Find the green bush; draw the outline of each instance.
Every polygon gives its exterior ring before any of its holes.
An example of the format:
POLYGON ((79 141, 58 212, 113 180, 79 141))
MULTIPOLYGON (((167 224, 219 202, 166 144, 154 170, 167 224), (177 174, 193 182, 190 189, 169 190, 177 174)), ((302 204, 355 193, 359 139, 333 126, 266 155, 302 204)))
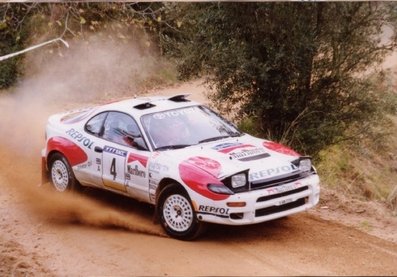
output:
POLYGON ((396 37, 386 45, 380 46, 379 36, 386 25, 393 29, 396 24, 396 3, 389 2, 381 3, 368 2, 272 3, 197 3, 171 4, 166 7, 170 10, 167 14, 168 24, 174 24, 163 32, 162 46, 166 54, 179 59, 178 67, 181 78, 188 78, 202 74, 209 76, 208 80, 216 90, 211 98, 220 110, 225 107, 239 103, 238 118, 248 114, 255 118, 263 134, 293 146, 301 152, 314 155, 327 146, 343 140, 358 138, 370 130, 381 120, 387 110, 393 109, 393 103, 383 100, 391 97, 390 90, 379 90, 377 81, 385 76, 376 72, 368 79, 368 69, 382 61, 384 55, 396 47, 396 37), (346 133, 350 129, 356 132, 346 133))

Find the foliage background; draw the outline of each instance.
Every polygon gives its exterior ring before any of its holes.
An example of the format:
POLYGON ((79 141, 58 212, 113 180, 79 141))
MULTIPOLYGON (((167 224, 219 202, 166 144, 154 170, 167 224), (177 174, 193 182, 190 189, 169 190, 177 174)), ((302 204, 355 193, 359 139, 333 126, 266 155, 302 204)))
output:
MULTIPOLYGON (((62 37, 70 42, 83 42, 94 47, 94 41, 126 46, 125 56, 133 56, 136 52, 143 58, 136 66, 146 65, 150 73, 137 78, 138 70, 126 70, 124 66, 118 68, 124 80, 129 78, 136 84, 122 88, 143 90, 147 87, 175 82, 176 76, 182 80, 204 76, 211 90, 210 98, 217 109, 237 121, 242 129, 252 134, 281 142, 315 158, 323 180, 331 186, 338 186, 366 198, 388 199, 396 186, 397 154, 393 142, 396 135, 396 83, 392 80, 394 72, 386 71, 380 66, 386 56, 396 50, 397 2, 266 2, 234 3, 223 2, 197 3, 154 2, 146 3, 0 3, 0 55, 8 54, 56 37, 62 37), (130 42, 134 42, 134 49, 127 50, 130 42), (91 40, 91 33, 100 39, 91 40), (376 162, 380 155, 383 162, 376 162)), ((0 89, 13 89, 24 78, 34 75, 35 69, 46 66, 46 59, 56 56, 70 58, 60 44, 43 49, 47 55, 37 55, 34 67, 24 55, 0 62, 0 89)), ((74 69, 72 64, 68 69, 71 74, 85 74, 83 69, 74 69)), ((54 69, 53 77, 60 73, 54 69)), ((107 63, 97 63, 103 68, 107 63)))
POLYGON ((172 15, 182 22, 181 31, 168 34, 165 45, 166 52, 178 59, 180 77, 185 78, 206 74, 215 91, 211 98, 223 112, 233 110, 235 117, 243 119, 242 126, 257 130, 258 133, 293 146, 304 153, 315 155, 327 146, 348 139, 361 139, 365 136, 373 134, 378 124, 386 122, 385 111, 395 112, 396 96, 391 87, 382 86, 386 74, 376 67, 396 46, 396 34, 382 41, 381 36, 385 29, 394 30, 396 23, 396 3, 352 2, 325 2, 321 3, 208 3, 177 5, 168 8, 176 11, 172 15))

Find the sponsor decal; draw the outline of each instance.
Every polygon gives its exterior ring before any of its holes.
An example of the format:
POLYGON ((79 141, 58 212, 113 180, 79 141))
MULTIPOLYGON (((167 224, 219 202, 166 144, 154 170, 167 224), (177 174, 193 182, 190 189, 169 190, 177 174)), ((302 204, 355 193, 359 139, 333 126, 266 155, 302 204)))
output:
POLYGON ((189 158, 186 162, 191 164, 207 172, 216 177, 218 176, 221 171, 221 165, 219 162, 209 158, 197 156, 198 157, 193 157, 189 158))
POLYGON ((150 179, 149 182, 149 189, 155 191, 156 191, 156 190, 158 186, 158 182, 152 179, 150 179))
POLYGON ((89 162, 78 165, 78 169, 85 169, 92 166, 92 162, 88 161, 89 162))
POLYGON ((149 170, 150 172, 159 174, 161 172, 165 172, 169 171, 169 167, 166 165, 156 162, 151 162, 149 165, 149 170))
POLYGON ((224 143, 217 145, 211 148, 213 149, 219 151, 217 152, 225 153, 225 154, 230 152, 236 149, 242 148, 253 147, 254 147, 253 145, 240 143, 236 142, 232 143, 224 143))
POLYGON ((243 145, 242 143, 236 142, 229 142, 220 144, 216 145, 211 148, 217 151, 223 150, 229 148, 243 145))
POLYGON ((67 129, 66 134, 67 134, 72 138, 78 142, 80 142, 86 147, 90 149, 91 149, 94 142, 90 139, 88 138, 78 131, 76 131, 76 130, 72 128, 68 130, 67 129))
POLYGON ((253 149, 242 149, 241 151, 235 152, 230 153, 230 157, 233 159, 236 159, 242 161, 250 161, 265 158, 270 156, 270 154, 266 152, 263 148, 255 148, 253 149))
POLYGON ((152 159, 156 159, 159 155, 160 157, 161 152, 159 151, 155 151, 157 152, 153 152, 152 157, 151 155, 152 159))
POLYGON ((109 146, 105 146, 103 150, 105 152, 111 153, 119 156, 126 157, 127 155, 127 151, 119 149, 109 146))
POLYGON ((149 196, 150 202, 155 203, 156 197, 156 192, 158 185, 158 181, 151 178, 149 178, 149 196))
POLYGON ((281 144, 275 142, 269 141, 264 141, 263 144, 264 147, 271 150, 284 154, 292 156, 300 156, 300 154, 299 154, 293 150, 281 144))
POLYGON ((101 170, 101 166, 102 160, 100 158, 96 158, 97 171, 100 172, 101 170))
POLYGON ((158 119, 162 119, 172 117, 178 117, 182 115, 189 114, 193 112, 194 112, 194 108, 185 108, 187 109, 182 109, 174 110, 163 112, 157 113, 153 115, 153 118, 158 119))
POLYGON ((271 168, 267 169, 256 172, 250 173, 249 176, 249 180, 252 181, 263 179, 275 176, 282 174, 290 173, 297 170, 299 168, 293 164, 289 164, 291 165, 287 165, 271 168))
POLYGON ((211 206, 199 205, 198 212, 204 214, 212 214, 217 216, 221 216, 228 217, 229 213, 229 209, 227 208, 223 208, 215 207, 211 206))
POLYGON ((146 176, 146 175, 145 171, 141 170, 139 170, 138 165, 135 165, 135 167, 133 167, 130 165, 128 165, 127 168, 127 172, 132 175, 139 177, 145 178, 146 176))
POLYGON ((146 168, 148 160, 148 157, 134 153, 130 153, 128 159, 128 163, 133 163, 131 162, 137 161, 144 167, 146 168))
POLYGON ((269 196, 270 195, 277 194, 292 190, 293 190, 302 186, 302 184, 298 182, 296 183, 283 185, 281 186, 272 187, 267 189, 266 190, 269 196))

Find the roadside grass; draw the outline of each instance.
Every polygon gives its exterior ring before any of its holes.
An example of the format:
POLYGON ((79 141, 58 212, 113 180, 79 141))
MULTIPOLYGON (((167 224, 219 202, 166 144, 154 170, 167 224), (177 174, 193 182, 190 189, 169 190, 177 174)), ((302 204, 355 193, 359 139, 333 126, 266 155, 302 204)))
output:
POLYGON ((366 220, 364 220, 360 222, 359 227, 360 228, 364 230, 365 231, 371 231, 373 229, 373 225, 368 221, 366 220))
POLYGON ((363 200, 374 200, 386 203, 388 207, 395 211, 397 210, 397 117, 391 117, 391 123, 388 127, 389 135, 380 140, 375 139, 371 140, 363 140, 358 143, 354 144, 346 142, 331 146, 320 152, 316 162, 317 168, 323 185, 347 195, 353 198, 363 200))

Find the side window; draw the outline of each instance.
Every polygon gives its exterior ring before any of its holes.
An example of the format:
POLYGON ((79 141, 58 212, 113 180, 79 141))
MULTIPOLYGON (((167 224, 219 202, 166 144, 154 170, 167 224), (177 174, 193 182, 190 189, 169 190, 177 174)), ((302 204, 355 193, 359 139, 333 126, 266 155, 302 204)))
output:
POLYGON ((136 123, 129 115, 123 113, 115 112, 109 112, 109 114, 105 121, 104 128, 103 138, 110 141, 126 146, 140 148, 135 140, 142 140, 142 136, 136 123))
POLYGON ((86 124, 85 129, 88 133, 98 136, 100 136, 101 131, 103 124, 104 121, 108 113, 105 112, 97 115, 90 119, 86 124))

